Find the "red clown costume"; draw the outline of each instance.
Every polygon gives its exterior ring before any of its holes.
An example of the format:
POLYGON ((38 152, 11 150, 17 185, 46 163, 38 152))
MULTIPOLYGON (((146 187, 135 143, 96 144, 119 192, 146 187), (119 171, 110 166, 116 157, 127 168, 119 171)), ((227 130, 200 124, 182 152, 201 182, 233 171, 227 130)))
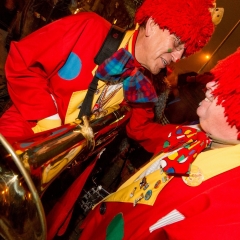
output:
POLYGON ((55 114, 59 115, 58 119, 52 120, 59 126, 64 123, 65 117, 70 99, 73 92, 79 91, 87 89, 92 77, 92 72, 95 66, 93 60, 102 44, 105 37, 110 28, 110 24, 99 16, 93 13, 80 13, 82 14, 73 15, 57 21, 42 28, 26 37, 19 42, 13 42, 9 54, 6 64, 6 70, 8 81, 8 87, 9 93, 14 104, 5 114, 1 120, 1 124, 6 130, 2 129, 1 133, 7 137, 27 136, 33 134, 32 128, 36 126, 38 120, 44 119, 55 114), (85 39, 83 40, 78 43, 79 39, 85 39))
MULTIPOLYGON (((182 239, 239 239, 240 231, 240 208, 239 179, 240 167, 239 163, 240 153, 240 146, 239 141, 226 141, 221 143, 223 147, 201 152, 205 147, 209 145, 208 138, 203 132, 197 132, 192 128, 182 126, 176 129, 176 137, 180 139, 177 132, 181 129, 185 134, 187 145, 179 140, 180 149, 173 148, 176 144, 165 153, 163 145, 163 153, 157 155, 145 166, 135 174, 114 193, 109 195, 92 210, 85 220, 81 227, 83 231, 79 239, 182 239), (189 164, 189 172, 183 176, 177 165, 189 164), (172 165, 176 159, 175 173, 181 173, 173 175, 173 171, 169 171, 168 164, 172 165), (179 154, 182 150, 189 150, 185 161, 179 154), (193 149, 197 151, 189 158, 193 149), (195 141, 189 142, 189 138, 195 141)), ((219 63, 212 71, 218 85, 213 94, 218 97, 218 103, 224 107, 227 121, 230 126, 235 126, 240 132, 239 104, 240 88, 239 90, 240 72, 237 64, 240 60, 240 47, 238 51, 219 63)), ((217 139, 211 138, 212 144, 217 139)), ((169 135, 173 136, 174 131, 169 135)))
MULTIPOLYGON (((87 89, 93 77, 96 66, 94 59, 100 48, 110 28, 110 23, 94 13, 80 13, 56 21, 36 31, 18 42, 12 42, 6 65, 6 72, 9 93, 13 102, 13 106, 7 110, 0 120, 0 131, 10 142, 20 138, 28 137, 36 133, 57 127, 75 120, 78 115, 80 105, 84 98, 87 89)), ((160 0, 145 0, 138 10, 135 19, 136 23, 143 24, 151 16, 162 29, 168 28, 170 32, 179 36, 186 47, 185 55, 187 56, 201 49, 209 40, 214 30, 214 26, 209 8, 213 7, 212 0, 201 1, 197 0, 185 0, 180 2, 175 0, 164 1, 160 0)), ((169 128, 153 122, 153 108, 143 104, 133 108, 132 116, 127 128, 128 135, 137 141, 150 152, 154 152, 159 142, 166 138, 169 128)), ((124 47, 134 56, 134 48, 138 30, 128 32, 120 47, 124 47)), ((108 103, 105 107, 121 104, 123 98, 122 88, 108 103)), ((103 90, 103 84, 99 83, 98 89, 103 90)), ((135 68, 140 66, 135 59, 135 68)))

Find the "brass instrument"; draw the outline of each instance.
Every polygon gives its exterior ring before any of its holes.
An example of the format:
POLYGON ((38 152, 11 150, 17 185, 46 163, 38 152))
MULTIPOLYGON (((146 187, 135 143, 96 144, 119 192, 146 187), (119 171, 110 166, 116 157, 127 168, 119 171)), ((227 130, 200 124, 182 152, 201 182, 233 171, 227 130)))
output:
POLYGON ((58 128, 37 134, 30 138, 15 142, 11 146, 0 133, 0 153, 1 155, 0 168, 0 238, 8 240, 41 240, 46 239, 47 234, 45 213, 41 198, 46 190, 55 179, 69 166, 78 164, 86 160, 91 156, 98 153, 117 136, 119 132, 125 125, 130 116, 131 112, 129 107, 123 106, 116 109, 106 109, 103 116, 93 115, 90 120, 90 125, 93 131, 95 145, 89 144, 89 140, 82 133, 80 125, 76 122, 64 125, 58 128))

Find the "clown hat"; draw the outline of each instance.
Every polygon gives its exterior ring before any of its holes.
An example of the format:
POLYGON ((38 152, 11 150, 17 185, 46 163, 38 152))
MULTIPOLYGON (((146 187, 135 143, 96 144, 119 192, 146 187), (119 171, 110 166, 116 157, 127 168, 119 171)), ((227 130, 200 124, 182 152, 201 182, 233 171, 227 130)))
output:
POLYGON ((226 58, 218 62, 218 64, 210 71, 214 76, 214 81, 218 81, 218 87, 213 91, 214 96, 218 97, 218 104, 220 104, 224 107, 225 111, 225 115, 230 126, 235 126, 240 132, 240 71, 239 67, 240 63, 240 46, 236 52, 232 54, 226 58))
POLYGON ((171 34, 176 34, 176 36, 180 37, 181 41, 185 43, 186 50, 185 52, 185 56, 188 56, 198 51, 204 47, 210 39, 213 33, 215 25, 212 20, 212 9, 216 9, 215 1, 211 0, 145 0, 141 6, 138 9, 135 15, 135 22, 141 25, 150 17, 158 24, 160 28, 169 30, 171 34))

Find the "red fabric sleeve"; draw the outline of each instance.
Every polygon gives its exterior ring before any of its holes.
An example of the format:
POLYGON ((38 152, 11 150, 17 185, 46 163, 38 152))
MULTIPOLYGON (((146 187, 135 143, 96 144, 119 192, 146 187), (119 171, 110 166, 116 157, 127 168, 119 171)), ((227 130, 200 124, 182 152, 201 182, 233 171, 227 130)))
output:
POLYGON ((148 104, 139 104, 136 106, 132 106, 132 115, 129 122, 126 127, 127 135, 134 140, 140 143, 140 145, 144 147, 148 152, 156 153, 160 151, 162 147, 164 142, 167 138, 170 132, 174 130, 176 126, 171 124, 163 125, 153 122, 154 116, 153 108, 152 105, 148 104))
POLYGON ((50 95, 50 90, 48 84, 48 75, 54 71, 54 66, 58 66, 63 60, 63 51, 61 47, 62 43, 62 32, 59 28, 54 29, 50 27, 39 29, 41 30, 37 31, 18 42, 12 42, 11 47, 6 64, 6 71, 8 83, 8 90, 12 100, 23 117, 27 120, 37 120, 56 114, 57 110, 55 106, 52 98, 50 95), (54 51, 58 50, 58 58, 54 57, 54 51), (53 34, 46 34, 47 31, 53 31, 53 34), (35 112, 34 119, 30 118, 35 112))
MULTIPOLYGON (((25 120, 37 120, 46 118, 57 113, 57 109, 50 94, 54 96, 56 101, 64 95, 58 88, 65 89, 67 96, 74 91, 86 89, 92 77, 91 71, 95 67, 92 55, 95 56, 109 28, 105 27, 100 28, 99 26, 104 25, 97 14, 91 13, 80 13, 78 14, 69 16, 58 20, 43 27, 32 33, 18 42, 12 42, 9 54, 6 63, 6 72, 8 83, 8 88, 10 96, 14 104, 25 120), (90 54, 91 58, 90 69, 87 69, 91 77, 89 80, 83 77, 83 86, 76 87, 77 83, 73 81, 68 83, 67 87, 62 86, 63 81, 58 81, 52 82, 52 78, 57 75, 60 68, 62 67, 72 50, 76 45, 81 46, 77 48, 85 48, 82 54, 88 55, 89 49, 93 48, 90 54), (85 44, 91 42, 92 43, 87 50, 85 44), (98 31, 103 32, 99 38, 98 31), (96 44, 92 41, 95 37, 96 44), (95 27, 98 30, 94 31, 95 27), (81 43, 79 43, 81 38, 81 43)), ((64 119, 65 104, 63 111, 62 101, 58 107, 62 114, 59 115, 64 119)), ((66 105, 68 105, 69 98, 67 101, 66 105)))

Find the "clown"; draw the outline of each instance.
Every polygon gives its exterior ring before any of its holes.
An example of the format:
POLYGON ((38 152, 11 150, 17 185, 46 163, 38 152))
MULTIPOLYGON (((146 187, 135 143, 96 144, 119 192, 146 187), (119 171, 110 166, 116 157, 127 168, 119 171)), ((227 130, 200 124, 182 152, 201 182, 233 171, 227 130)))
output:
POLYGON ((161 149, 163 153, 158 154, 145 166, 134 175, 115 192, 111 194, 96 206, 87 217, 81 227, 83 231, 80 239, 185 239, 238 239, 240 232, 239 228, 240 224, 239 220, 240 214, 239 174, 240 170, 239 162, 240 154, 239 134, 240 130, 239 121, 239 101, 240 91, 239 87, 240 75, 238 64, 240 60, 240 47, 236 52, 220 62, 211 72, 215 79, 206 85, 206 97, 200 104, 197 110, 199 116, 201 131, 195 126, 177 126, 172 126, 172 130, 161 149))
MULTIPOLYGON (((110 23, 94 13, 85 13, 70 16, 56 21, 31 34, 20 41, 12 43, 6 64, 6 72, 9 93, 13 102, 12 107, 5 112, 0 121, 0 131, 10 142, 19 138, 29 137, 36 133, 48 130, 74 121, 77 117, 88 87, 98 66, 94 62, 94 58, 98 52, 110 28, 110 23)), ((151 85, 151 74, 157 74, 172 62, 176 62, 184 56, 188 56, 200 50, 209 40, 214 30, 214 25, 210 9, 214 7, 212 0, 185 0, 180 2, 176 0, 163 1, 159 0, 145 0, 136 13, 135 20, 140 26, 135 30, 127 32, 120 46, 120 50, 125 49, 131 60, 131 78, 125 86, 123 95, 122 83, 115 85, 104 82, 99 82, 98 87, 92 105, 94 111, 105 109, 110 106, 116 106, 122 103, 124 96, 129 96, 125 101, 133 107, 132 117, 127 127, 127 132, 129 136, 137 141, 150 152, 154 152, 159 141, 165 139, 168 127, 153 122, 154 114, 153 110, 157 97, 155 91, 151 85), (139 74, 144 81, 139 82, 139 74), (144 99, 139 102, 139 98, 144 99)))

